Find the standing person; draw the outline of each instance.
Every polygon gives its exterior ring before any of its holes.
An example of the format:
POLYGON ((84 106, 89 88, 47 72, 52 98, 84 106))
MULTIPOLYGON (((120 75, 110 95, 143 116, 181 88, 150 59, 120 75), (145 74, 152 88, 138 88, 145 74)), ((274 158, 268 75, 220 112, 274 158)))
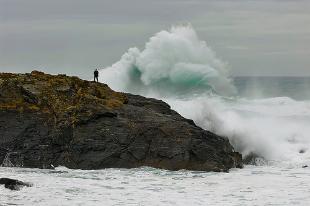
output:
POLYGON ((98 83, 98 79, 99 73, 97 69, 95 69, 94 74, 94 82, 96 82, 97 81, 98 83))

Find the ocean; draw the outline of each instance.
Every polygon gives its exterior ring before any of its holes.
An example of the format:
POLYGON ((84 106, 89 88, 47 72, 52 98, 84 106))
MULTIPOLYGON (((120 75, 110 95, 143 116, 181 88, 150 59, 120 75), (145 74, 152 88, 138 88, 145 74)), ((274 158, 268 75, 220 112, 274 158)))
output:
POLYGON ((24 188, 19 191, 11 191, 0 186, 0 205, 51 205, 55 206, 62 205, 70 206, 75 205, 87 206, 102 205, 111 205, 115 206, 132 205, 136 206, 149 205, 149 206, 176 205, 186 206, 191 205, 218 205, 222 206, 231 205, 237 206, 258 205, 302 205, 307 206, 310 201, 310 190, 309 186, 310 178, 310 174, 309 169, 287 167, 269 166, 266 165, 262 166, 247 166, 242 169, 233 169, 228 173, 211 173, 187 171, 169 171, 150 168, 124 169, 110 169, 94 171, 72 170, 60 167, 55 170, 26 169, 22 168, 0 168, 0 176, 7 176, 34 183, 33 187, 28 188, 24 188))
MULTIPOLYGON (((234 83, 240 91, 238 100, 230 99, 225 100, 214 97, 208 108, 213 104, 227 102, 223 110, 222 106, 220 111, 226 110, 227 113, 234 112, 244 118, 244 122, 234 122, 240 125, 236 128, 235 135, 242 133, 236 129, 248 132, 256 132, 249 137, 243 136, 232 140, 239 146, 240 142, 248 138, 262 138, 244 143, 243 153, 254 152, 258 153, 266 159, 257 160, 256 165, 247 165, 242 169, 231 169, 229 173, 211 173, 192 171, 170 171, 144 167, 133 169, 109 169, 88 171, 84 170, 73 170, 63 167, 59 167, 53 170, 18 168, 0 168, 0 177, 9 177, 32 183, 33 187, 23 188, 19 191, 12 191, 0 186, 0 205, 111 205, 150 205, 178 205, 182 206, 189 205, 278 205, 308 205, 310 201, 310 167, 302 168, 306 165, 310 165, 309 137, 310 113, 310 102, 308 98, 303 98, 295 94, 301 91, 307 94, 302 88, 310 82, 310 78, 266 77, 234 77, 234 83), (254 84, 264 88, 267 98, 258 98, 247 92, 246 88, 254 84), (277 155, 269 157, 270 151, 275 150, 277 155), (290 85, 288 90, 284 90, 288 81, 290 85), (273 123, 269 125, 270 120, 276 118, 273 123), (274 87, 273 93, 267 88, 274 87), (306 153, 299 153, 302 148, 306 153), (261 130, 263 134, 255 134, 261 130), (296 122, 297 127, 292 127, 296 122), (262 124, 265 120, 268 124, 262 124)), ((182 102, 171 101, 176 110, 181 109, 182 102)), ((202 119, 196 119, 202 126, 206 122, 202 119)), ((227 122, 232 121, 226 114, 223 118, 228 118, 227 122)), ((184 111, 185 115, 194 109, 184 111)))
POLYGON ((100 70, 99 81, 106 83, 114 90, 133 93, 164 100, 175 110, 185 117, 192 119, 198 126, 228 138, 235 149, 245 157, 254 154, 257 158, 252 161, 252 165, 247 165, 242 169, 231 169, 229 173, 211 173, 192 171, 169 171, 151 168, 121 169, 107 169, 94 171, 72 170, 60 166, 53 170, 48 170, 17 168, 0 168, 0 176, 14 178, 33 183, 33 187, 12 192, 0 186, 0 205, 141 205, 239 205, 309 205, 310 199, 310 77, 232 77, 227 65, 220 60, 204 41, 200 41, 195 31, 189 26, 174 27, 170 30, 157 33, 147 42, 144 49, 132 48, 122 56, 120 60, 111 66, 100 70))
POLYGON ((237 87, 238 93, 242 98, 257 99, 279 97, 288 97, 295 100, 305 101, 310 100, 310 77, 292 76, 238 76, 233 78, 233 84, 237 87))

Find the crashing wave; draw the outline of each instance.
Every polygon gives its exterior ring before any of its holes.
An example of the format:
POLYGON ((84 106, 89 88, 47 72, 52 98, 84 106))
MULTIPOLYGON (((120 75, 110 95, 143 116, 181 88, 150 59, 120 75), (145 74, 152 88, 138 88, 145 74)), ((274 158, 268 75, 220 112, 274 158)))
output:
POLYGON ((296 101, 287 97, 279 97, 256 100, 240 99, 233 95, 237 93, 233 85, 232 85, 226 65, 216 57, 215 53, 207 46, 206 42, 200 40, 191 26, 172 27, 170 31, 162 31, 156 34, 146 43, 145 48, 141 51, 137 48, 130 48, 117 63, 100 71, 100 81, 107 83, 115 90, 134 93, 162 99, 170 104, 172 108, 187 118, 193 119, 197 125, 220 135, 228 137, 235 149, 244 155, 255 154, 261 157, 267 161, 286 162, 298 165, 303 164, 309 164, 310 158, 310 128, 310 102, 302 101, 296 101))
POLYGON ((158 93, 165 96, 175 94, 179 95, 193 93, 199 93, 207 91, 211 91, 221 95, 233 95, 236 91, 229 78, 226 64, 217 58, 214 52, 207 46, 206 42, 200 40, 192 27, 189 25, 187 26, 172 27, 170 31, 162 31, 154 35, 145 45, 145 49, 141 51, 137 48, 131 48, 122 56, 121 60, 110 67, 103 70, 100 80, 109 84, 112 88, 116 90, 147 94, 150 93, 158 93))

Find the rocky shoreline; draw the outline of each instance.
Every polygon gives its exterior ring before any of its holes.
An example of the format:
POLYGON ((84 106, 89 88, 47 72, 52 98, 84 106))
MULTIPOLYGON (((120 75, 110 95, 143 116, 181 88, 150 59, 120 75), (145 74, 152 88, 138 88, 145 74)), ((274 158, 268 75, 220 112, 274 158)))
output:
POLYGON ((186 119, 171 109, 169 105, 162 101, 130 94, 116 92, 110 89, 107 85, 83 80, 76 77, 71 77, 64 75, 51 75, 36 71, 29 74, 22 74, 0 73, 0 163, 3 163, 33 168, 50 168, 61 165, 74 169, 131 168, 145 166, 174 170, 185 169, 207 171, 227 171, 231 168, 242 168, 242 158, 239 153, 235 152, 227 138, 221 137, 200 128, 191 120, 186 119))

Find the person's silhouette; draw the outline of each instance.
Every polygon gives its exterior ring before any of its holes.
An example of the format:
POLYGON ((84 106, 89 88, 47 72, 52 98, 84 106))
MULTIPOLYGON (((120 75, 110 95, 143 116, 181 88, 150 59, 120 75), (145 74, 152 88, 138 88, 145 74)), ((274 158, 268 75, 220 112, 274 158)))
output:
POLYGON ((99 73, 97 69, 94 71, 94 82, 96 82, 97 81, 98 83, 98 79, 99 73))

